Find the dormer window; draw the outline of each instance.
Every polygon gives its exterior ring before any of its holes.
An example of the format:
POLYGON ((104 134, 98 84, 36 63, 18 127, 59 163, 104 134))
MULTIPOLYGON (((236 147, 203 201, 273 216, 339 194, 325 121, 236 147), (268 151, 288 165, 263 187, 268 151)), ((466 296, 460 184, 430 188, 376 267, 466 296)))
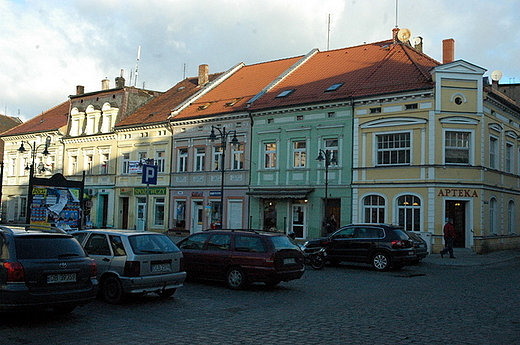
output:
POLYGON ((211 102, 206 102, 208 103, 203 104, 199 106, 198 105, 198 110, 204 110, 208 108, 211 104, 211 102))
POLYGON ((294 89, 288 89, 290 90, 285 90, 281 92, 281 93, 276 96, 276 98, 283 98, 288 96, 294 92, 296 90, 294 89))
POLYGON ((338 83, 336 83, 332 85, 324 91, 326 92, 330 92, 338 90, 344 83, 342 82, 338 83))
POLYGON ((225 103, 225 106, 228 107, 234 106, 235 104, 239 102, 242 98, 236 98, 231 101, 225 103))

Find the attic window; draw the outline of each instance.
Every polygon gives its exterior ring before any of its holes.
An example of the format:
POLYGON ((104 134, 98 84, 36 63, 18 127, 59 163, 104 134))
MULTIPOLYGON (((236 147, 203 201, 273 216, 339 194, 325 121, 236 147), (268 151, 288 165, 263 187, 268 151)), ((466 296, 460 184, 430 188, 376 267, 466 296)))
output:
POLYGON ((202 105, 198 106, 198 110, 204 110, 208 108, 211 104, 211 102, 208 102, 202 105))
POLYGON ((283 91, 274 98, 281 98, 286 97, 293 93, 296 90, 294 89, 288 89, 290 90, 285 90, 283 91))
POLYGON ((409 110, 418 109, 418 105, 417 103, 414 103, 410 104, 406 104, 405 106, 405 110, 409 110))
POLYGON ((231 101, 225 103, 225 106, 228 107, 234 106, 235 104, 239 102, 242 98, 236 98, 231 101))
POLYGON ((382 110, 381 107, 378 107, 374 108, 370 108, 370 113, 372 114, 377 113, 381 113, 382 110))
POLYGON ((338 90, 344 83, 342 82, 340 83, 336 83, 332 85, 324 91, 326 92, 330 92, 338 90))

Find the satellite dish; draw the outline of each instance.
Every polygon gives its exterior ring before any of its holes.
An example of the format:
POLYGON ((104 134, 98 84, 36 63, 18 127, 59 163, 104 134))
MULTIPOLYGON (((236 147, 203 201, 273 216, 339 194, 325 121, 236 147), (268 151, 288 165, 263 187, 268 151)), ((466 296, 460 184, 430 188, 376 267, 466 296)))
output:
POLYGON ((502 78, 503 74, 500 70, 496 70, 491 73, 491 79, 494 81, 498 81, 502 78))
POLYGON ((423 37, 418 36, 416 37, 414 37, 413 40, 414 45, 416 46, 421 44, 423 39, 421 38, 423 37))
POLYGON ((406 28, 405 28, 398 30, 397 38, 402 42, 406 42, 410 39, 411 35, 412 35, 410 30, 406 28))

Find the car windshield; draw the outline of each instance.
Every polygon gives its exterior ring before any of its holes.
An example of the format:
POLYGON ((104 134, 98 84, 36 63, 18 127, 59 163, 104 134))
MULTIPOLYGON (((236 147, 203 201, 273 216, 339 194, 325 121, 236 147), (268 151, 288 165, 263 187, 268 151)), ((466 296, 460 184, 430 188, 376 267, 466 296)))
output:
POLYGON ((132 247, 135 254, 165 253, 169 253, 176 252, 180 251, 170 238, 164 235, 153 235, 144 234, 142 235, 129 236, 129 241, 132 247))
POLYGON ((66 256, 73 257, 84 257, 85 255, 84 251, 78 242, 71 237, 43 236, 19 236, 15 238, 17 258, 20 259, 43 259, 62 258, 66 256))
POLYGON ((294 249, 298 250, 299 249, 296 245, 292 243, 288 237, 284 236, 272 236, 271 239, 276 251, 277 250, 290 249, 294 249))

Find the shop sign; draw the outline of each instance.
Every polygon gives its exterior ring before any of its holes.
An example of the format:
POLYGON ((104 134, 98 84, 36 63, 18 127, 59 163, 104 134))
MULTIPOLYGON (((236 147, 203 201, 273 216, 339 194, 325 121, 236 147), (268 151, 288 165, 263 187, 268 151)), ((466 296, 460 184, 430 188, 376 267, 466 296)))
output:
POLYGON ((209 194, 209 196, 221 196, 221 191, 210 191, 209 194))
POLYGON ((166 195, 166 188, 164 187, 152 187, 148 188, 144 187, 136 187, 138 188, 134 188, 134 195, 166 195))
POLYGON ((133 188, 121 188, 120 190, 120 194, 123 195, 132 195, 133 193, 133 188))
POLYGON ((455 197, 474 198, 479 198, 478 194, 476 190, 468 189, 444 188, 446 189, 440 189, 438 195, 436 196, 451 197, 455 197))
POLYGON ((191 194, 192 197, 203 197, 203 192, 201 191, 193 191, 191 194))

